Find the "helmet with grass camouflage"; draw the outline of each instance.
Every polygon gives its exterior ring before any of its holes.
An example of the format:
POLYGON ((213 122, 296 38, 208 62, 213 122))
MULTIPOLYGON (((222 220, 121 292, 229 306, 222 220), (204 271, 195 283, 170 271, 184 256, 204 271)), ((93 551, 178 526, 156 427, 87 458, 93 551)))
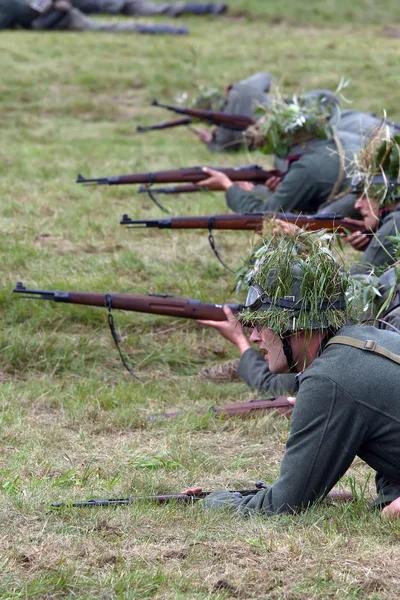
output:
POLYGON ((196 98, 194 98, 190 105, 194 108, 205 110, 221 110, 223 103, 225 99, 224 94, 219 90, 215 88, 209 88, 207 89, 203 89, 196 98))
POLYGON ((351 284, 348 275, 340 266, 332 253, 329 236, 324 233, 302 232, 295 237, 289 236, 275 236, 259 244, 247 266, 247 270, 242 270, 239 275, 240 282, 248 285, 248 293, 245 308, 240 315, 241 322, 259 328, 268 328, 283 336, 302 330, 321 330, 326 329, 337 330, 352 318, 350 307, 346 300, 346 292, 351 284))
POLYGON ((365 148, 359 155, 356 161, 356 166, 352 181, 352 192, 358 194, 365 194, 377 201, 379 206, 383 208, 392 204, 399 202, 400 197, 399 193, 400 181, 400 136, 390 136, 390 130, 387 125, 383 125, 372 138, 365 148))
POLYGON ((302 145, 315 138, 328 139, 333 136, 333 127, 338 120, 340 115, 339 102, 334 94, 325 90, 315 90, 299 96, 293 96, 290 101, 286 100, 278 94, 268 106, 256 108, 255 115, 258 119, 257 123, 246 130, 246 137, 265 154, 274 154, 283 158, 287 156, 291 148, 297 145, 302 145))

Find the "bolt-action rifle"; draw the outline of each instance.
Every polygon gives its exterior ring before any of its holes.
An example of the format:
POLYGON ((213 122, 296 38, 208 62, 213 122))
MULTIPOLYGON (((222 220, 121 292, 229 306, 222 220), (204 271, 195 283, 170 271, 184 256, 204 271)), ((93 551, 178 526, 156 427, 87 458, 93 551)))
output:
MULTIPOLYGON (((269 399, 251 400, 247 402, 229 404, 222 406, 212 406, 204 410, 200 409, 197 414, 203 414, 210 413, 218 417, 230 417, 235 416, 244 418, 256 416, 275 411, 285 416, 290 416, 294 407, 289 402, 287 397, 278 397, 269 399)), ((164 413, 149 416, 148 421, 155 421, 161 419, 167 419, 177 417, 186 414, 180 411, 164 413)))
POLYGON ((199 216, 177 217, 162 219, 137 220, 131 219, 126 213, 122 217, 120 223, 128 228, 143 228, 176 229, 183 230, 190 229, 225 230, 245 230, 262 231, 264 222, 267 218, 275 218, 295 224, 310 231, 314 231, 322 229, 332 230, 340 232, 347 232, 362 231, 364 227, 362 220, 357 224, 353 221, 347 222, 340 214, 306 215, 297 215, 290 213, 239 213, 199 216))
MULTIPOLYGON (((172 296, 151 294, 147 295, 133 294, 83 292, 38 290, 26 288, 22 282, 18 282, 13 292, 21 294, 22 298, 46 300, 57 302, 84 305, 114 309, 185 318, 224 321, 226 317, 221 304, 213 304, 203 303, 199 300, 172 296)), ((229 304, 232 312, 239 312, 243 307, 238 304, 229 304)))
MULTIPOLYGON (((72 502, 67 504, 63 503, 57 503, 51 504, 51 508, 61 508, 69 506, 74 507, 102 507, 131 504, 137 502, 143 501, 148 502, 153 502, 159 504, 166 504, 172 502, 177 502, 187 504, 191 504, 195 501, 202 500, 213 492, 202 491, 187 493, 154 495, 150 496, 133 496, 125 498, 96 499, 80 502, 72 502)), ((254 494, 266 487, 263 482, 259 481, 255 483, 255 489, 248 490, 231 491, 238 495, 246 496, 254 494)))
MULTIPOLYGON (((187 183, 192 184, 201 182, 208 178, 208 175, 203 171, 203 167, 181 168, 180 169, 143 173, 136 173, 125 175, 97 178, 86 178, 79 173, 77 177, 76 183, 81 183, 87 185, 115 185, 138 184, 144 184, 146 187, 139 190, 142 192, 146 191, 154 203, 165 212, 169 212, 161 205, 153 193, 152 186, 155 183, 187 183)), ((257 165, 250 165, 248 166, 230 167, 226 168, 212 167, 211 168, 221 172, 228 176, 233 181, 247 181, 256 184, 262 184, 272 176, 282 178, 284 173, 276 169, 266 170, 257 165)), ((185 191, 194 191, 192 186, 190 190, 186 189, 185 191)))
POLYGON ((197 120, 205 121, 210 124, 223 127, 230 130, 243 131, 256 123, 256 119, 243 115, 232 114, 219 111, 208 110, 170 105, 160 103, 156 100, 153 100, 151 104, 157 107, 163 108, 170 111, 193 118, 197 120))
MULTIPOLYGON (((195 167, 144 173, 138 173, 116 176, 97 178, 86 178, 78 173, 76 183, 92 185, 109 185, 142 184, 152 185, 156 183, 198 183, 210 177, 203 171, 203 167, 195 167)), ((225 168, 217 167, 209 167, 225 174, 233 181, 247 181, 253 183, 264 183, 269 177, 282 177, 282 172, 276 169, 266 170, 257 165, 248 165, 250 166, 229 167, 225 168)))
MULTIPOLYGON (((138 502, 150 502, 163 505, 171 502, 175 502, 185 504, 192 504, 196 501, 202 500, 214 492, 208 491, 193 492, 174 494, 167 494, 147 496, 133 496, 124 498, 92 499, 86 501, 62 503, 55 503, 51 504, 51 508, 56 508, 56 509, 69 507, 88 508, 117 506, 122 505, 127 505, 138 502)), ((346 490, 332 490, 326 495, 327 500, 348 502, 353 499, 351 492, 346 490)), ((229 490, 230 492, 242 497, 257 494, 260 490, 269 488, 261 481, 255 482, 255 489, 247 490, 229 490)))
MULTIPOLYGON (((67 291, 69 292, 29 289, 19 281, 12 292, 22 294, 21 298, 46 300, 65 303, 102 307, 108 309, 108 322, 111 334, 119 352, 123 365, 132 376, 138 379, 127 364, 123 356, 119 345, 120 339, 115 328, 112 309, 117 309, 161 315, 194 319, 201 319, 223 321, 227 319, 221 304, 207 304, 194 299, 182 298, 166 295, 149 295, 82 292, 67 291)), ((244 306, 236 304, 230 305, 231 310, 237 314, 244 306)))

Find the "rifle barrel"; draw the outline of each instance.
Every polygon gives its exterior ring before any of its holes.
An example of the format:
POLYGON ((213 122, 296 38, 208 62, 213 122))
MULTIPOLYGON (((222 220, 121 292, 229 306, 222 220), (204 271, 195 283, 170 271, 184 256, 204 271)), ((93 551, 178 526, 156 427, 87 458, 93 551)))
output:
MULTIPOLYGON (((193 319, 208 319, 220 321, 227 320, 221 304, 207 304, 195 299, 183 298, 166 295, 148 295, 112 293, 108 294, 70 291, 66 292, 28 289, 19 281, 12 292, 23 294, 22 298, 33 298, 75 304, 102 307, 153 314, 193 319)), ((229 305, 234 312, 238 312, 243 308, 240 304, 229 305)))

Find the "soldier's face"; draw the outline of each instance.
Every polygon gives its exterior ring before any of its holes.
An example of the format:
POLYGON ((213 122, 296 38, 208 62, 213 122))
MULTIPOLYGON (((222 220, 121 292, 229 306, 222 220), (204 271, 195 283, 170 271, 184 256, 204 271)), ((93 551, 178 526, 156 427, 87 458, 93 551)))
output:
POLYGON ((289 371, 287 360, 283 350, 282 342, 280 338, 273 330, 266 328, 259 329, 253 328, 250 338, 251 342, 259 345, 260 349, 265 352, 265 359, 269 364, 269 368, 272 373, 285 373, 289 371))
POLYGON ((379 222, 379 206, 377 201, 370 197, 366 194, 362 194, 357 200, 355 204, 355 208, 359 210, 364 220, 365 228, 374 231, 378 228, 379 222))

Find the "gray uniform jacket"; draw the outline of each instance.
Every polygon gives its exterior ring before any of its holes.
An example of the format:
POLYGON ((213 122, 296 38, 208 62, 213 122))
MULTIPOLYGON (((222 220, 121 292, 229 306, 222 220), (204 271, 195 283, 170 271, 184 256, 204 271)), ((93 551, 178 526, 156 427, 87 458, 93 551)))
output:
MULTIPOLYGON (((226 113, 253 117, 254 111, 259 104, 267 105, 268 99, 267 93, 271 85, 272 77, 269 73, 260 72, 244 80, 234 84, 229 91, 225 102, 221 110, 226 113)), ((207 144, 208 149, 215 152, 222 151, 237 151, 243 147, 243 132, 227 129, 223 127, 217 127, 214 132, 212 141, 207 144)))
POLYGON ((115 33, 119 32, 124 33, 172 33, 176 34, 187 33, 186 27, 172 27, 168 25, 157 25, 153 26, 134 22, 101 22, 88 17, 76 8, 72 7, 64 11, 53 7, 49 11, 39 15, 31 10, 27 0, 0 0, 0 29, 21 27, 26 29, 45 30, 94 31, 115 33))
MULTIPOLYGON (((318 498, 327 494, 349 468, 354 458, 358 456, 377 472, 378 504, 390 502, 400 496, 400 370, 399 365, 370 351, 335 344, 327 347, 323 352, 299 378, 299 390, 292 416, 290 432, 278 479, 268 488, 248 497, 236 496, 228 492, 214 492, 205 501, 205 505, 212 508, 230 507, 244 514, 256 512, 269 515, 295 511, 312 503, 318 498)), ((400 336, 396 333, 369 326, 346 326, 339 330, 337 336, 349 336, 362 341, 373 340, 393 353, 400 355, 400 336)))
MULTIPOLYGON (((300 211, 306 213, 315 213, 321 205, 327 201, 339 176, 340 162, 336 145, 333 140, 314 139, 301 148, 293 148, 289 154, 296 156, 301 155, 298 159, 290 163, 290 167, 277 191, 271 194, 266 186, 258 186, 251 192, 246 192, 236 185, 232 185, 226 192, 226 198, 228 205, 234 212, 243 213, 249 213, 269 211, 300 211)), ((345 148, 347 163, 354 158, 354 148, 345 148)), ((345 189, 350 183, 348 179, 344 179, 339 189, 345 189)))

